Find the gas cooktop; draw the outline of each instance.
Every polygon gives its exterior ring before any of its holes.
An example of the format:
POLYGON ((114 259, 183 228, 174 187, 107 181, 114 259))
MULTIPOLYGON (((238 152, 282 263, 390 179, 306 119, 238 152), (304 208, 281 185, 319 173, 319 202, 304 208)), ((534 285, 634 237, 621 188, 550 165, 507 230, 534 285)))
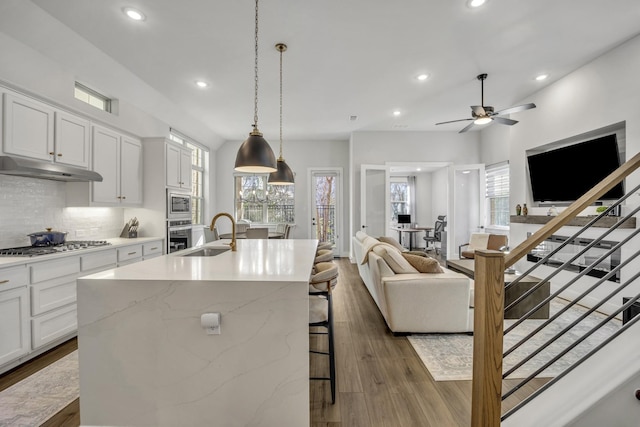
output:
POLYGON ((0 257, 13 256, 26 256, 30 257, 42 255, 53 254, 60 252, 64 252, 109 245, 112 243, 102 240, 92 240, 88 241, 67 241, 63 244, 52 246, 30 246, 2 249, 0 249, 0 257))

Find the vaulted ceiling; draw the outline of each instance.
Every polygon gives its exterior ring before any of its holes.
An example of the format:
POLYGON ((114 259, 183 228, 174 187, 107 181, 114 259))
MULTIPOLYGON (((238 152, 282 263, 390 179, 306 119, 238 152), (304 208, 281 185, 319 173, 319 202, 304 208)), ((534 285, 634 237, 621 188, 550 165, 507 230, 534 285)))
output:
MULTIPOLYGON (((279 54, 273 45, 281 41, 289 46, 283 57, 284 98, 284 139, 346 139, 352 131, 458 131, 465 123, 435 126, 436 122, 471 117, 470 105, 480 105, 480 84, 475 76, 488 72, 484 87, 485 104, 501 109, 526 101, 528 96, 639 33, 640 5, 636 0, 539 0, 533 1, 489 0, 480 8, 470 8, 465 0, 329 0, 317 1, 285 0, 261 0, 259 6, 259 128, 274 141, 279 133, 279 54), (550 76, 542 82, 534 79, 542 72, 550 76), (424 82, 416 78, 422 73, 430 75, 424 82)), ((254 111, 254 0, 115 0, 30 0, 148 85, 146 92, 119 92, 116 82, 96 81, 119 97, 149 109, 148 92, 153 91, 225 139, 243 140, 251 129, 254 111), (135 23, 123 14, 124 7, 134 7, 145 14, 145 20, 135 23), (194 85, 200 78, 211 85, 203 90, 194 85)), ((48 49, 48 56, 69 54, 61 47, 48 49)), ((526 111, 511 117, 526 121, 526 111)), ((7 23, 1 31, 13 31, 7 23)), ((55 39, 55 34, 43 35, 55 39)))

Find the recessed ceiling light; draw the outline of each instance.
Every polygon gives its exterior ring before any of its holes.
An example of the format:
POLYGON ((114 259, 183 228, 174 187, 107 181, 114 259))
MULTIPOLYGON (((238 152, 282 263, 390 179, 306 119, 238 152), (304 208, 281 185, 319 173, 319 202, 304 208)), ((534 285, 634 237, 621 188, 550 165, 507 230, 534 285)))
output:
POLYGON ((421 172, 421 167, 420 169, 419 167, 415 170, 419 172, 420 170, 421 172))
POLYGON ((536 75, 535 80, 540 81, 542 81, 548 78, 548 74, 541 74, 537 76, 536 75))
POLYGON ((393 110, 393 115, 397 117, 401 115, 401 112, 399 110, 395 110, 394 112, 393 110))
POLYGON ((419 81, 423 81, 428 79, 429 75, 427 74, 421 74, 417 76, 417 78, 419 81))
POLYGON ((137 21, 141 21, 145 19, 145 15, 141 12, 135 9, 128 7, 123 9, 124 13, 130 18, 137 21))
POLYGON ((205 88, 209 86, 210 85, 206 82, 201 80, 199 80, 194 83, 200 88, 205 88))
POLYGON ((484 3, 485 5, 486 0, 469 0, 468 3, 469 7, 475 8, 483 5, 484 3))

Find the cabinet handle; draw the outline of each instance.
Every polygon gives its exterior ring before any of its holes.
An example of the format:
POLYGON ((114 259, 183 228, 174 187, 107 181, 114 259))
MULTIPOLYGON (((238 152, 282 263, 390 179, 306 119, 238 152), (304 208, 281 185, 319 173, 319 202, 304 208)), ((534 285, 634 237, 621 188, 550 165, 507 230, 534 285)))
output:
POLYGON ((137 251, 132 252, 128 253, 128 255, 133 255, 137 253, 137 251))
POLYGON ((4 284, 9 283, 9 282, 8 278, 7 280, 2 280, 1 279, 0 284, 4 284))
POLYGON ((126 199, 126 196, 123 196, 120 198, 125 199, 126 199))
POLYGON ((151 250, 156 250, 159 248, 157 247, 152 247, 151 250))
POLYGON ((53 152, 49 152, 49 155, 53 155, 56 153, 53 152))
POLYGON ((62 154, 60 153, 56 155, 59 157, 62 157, 62 154))

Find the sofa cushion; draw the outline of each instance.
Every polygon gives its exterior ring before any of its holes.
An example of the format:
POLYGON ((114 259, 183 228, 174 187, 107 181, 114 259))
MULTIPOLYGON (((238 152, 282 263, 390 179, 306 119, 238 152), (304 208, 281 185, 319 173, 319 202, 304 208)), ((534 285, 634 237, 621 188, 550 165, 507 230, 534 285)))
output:
POLYGON ((402 255, 397 249, 390 245, 384 244, 374 246, 373 251, 383 259, 396 274, 416 273, 418 272, 402 255))
POLYGON ((433 258, 420 256, 406 253, 402 253, 402 256, 416 269, 421 273, 442 273, 444 272, 440 266, 439 262, 433 258))
POLYGON ((392 237, 382 236, 378 237, 379 241, 390 244, 397 248, 400 251, 405 251, 405 249, 397 240, 392 237))

